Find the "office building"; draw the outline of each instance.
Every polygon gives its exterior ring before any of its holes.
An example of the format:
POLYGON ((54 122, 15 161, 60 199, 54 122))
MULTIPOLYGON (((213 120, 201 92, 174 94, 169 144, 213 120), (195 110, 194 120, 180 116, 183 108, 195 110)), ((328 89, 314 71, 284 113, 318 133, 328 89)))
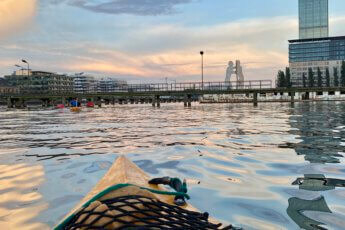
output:
POLYGON ((291 79, 294 86, 302 86, 302 82, 303 72, 307 78, 308 76, 308 69, 312 68, 316 79, 316 72, 319 67, 321 71, 324 79, 326 74, 326 69, 328 68, 330 73, 331 85, 333 85, 334 67, 336 67, 338 72, 338 76, 340 76, 341 64, 342 60, 345 60, 345 36, 338 37, 332 37, 313 39, 309 39, 289 40, 289 62, 291 73, 291 79))
POLYGON ((4 78, 0 78, 0 95, 19 94, 17 93, 19 93, 19 89, 18 87, 10 86, 8 82, 4 78))
POLYGON ((328 0, 299 0, 299 39, 318 38, 325 37, 329 37, 329 30, 328 7, 328 0))
POLYGON ((292 86, 297 87, 303 86, 303 73, 308 80, 308 69, 312 68, 316 80, 316 78, 318 67, 321 71, 325 82, 326 71, 328 68, 330 73, 331 85, 334 85, 334 67, 336 67, 338 72, 338 76, 340 76, 340 69, 342 60, 345 60, 345 36, 329 37, 328 20, 328 0, 299 0, 299 39, 289 40, 289 64, 291 75, 292 86))
POLYGON ((127 84, 127 82, 126 81, 113 78, 107 77, 109 78, 101 78, 99 81, 99 86, 98 88, 99 92, 103 93, 121 91, 127 84))
POLYGON ((88 93, 97 93, 98 91, 98 83, 96 79, 92 76, 77 74, 73 77, 74 81, 74 92, 77 93, 83 94, 88 93))
POLYGON ((80 74, 76 74, 74 77, 74 92, 82 94, 89 93, 104 93, 115 92, 121 90, 127 83, 126 81, 108 77, 106 78, 102 78, 98 79, 92 76, 80 74))
POLYGON ((5 76, 5 80, 7 81, 10 86, 18 87, 21 94, 58 94, 69 93, 73 91, 73 78, 66 75, 43 71, 19 70, 10 75, 5 76))

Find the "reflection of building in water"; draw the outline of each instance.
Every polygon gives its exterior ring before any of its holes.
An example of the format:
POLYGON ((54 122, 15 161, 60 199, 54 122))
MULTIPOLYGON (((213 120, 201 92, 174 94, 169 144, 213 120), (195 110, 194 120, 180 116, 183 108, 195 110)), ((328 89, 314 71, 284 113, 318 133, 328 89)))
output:
MULTIPOLYGON (((298 155, 304 155, 305 160, 313 164, 340 163, 339 158, 344 156, 340 153, 344 152, 343 147, 340 142, 345 137, 345 133, 341 130, 333 132, 338 129, 339 124, 343 124, 345 117, 342 112, 342 108, 334 104, 333 107, 329 104, 325 105, 321 104, 297 104, 294 110, 294 116, 290 117, 291 133, 297 135, 301 142, 297 143, 289 143, 281 147, 293 148, 298 155)), ((324 213, 332 213, 328 206, 324 197, 320 196, 319 198, 312 200, 306 200, 299 197, 293 197, 289 199, 289 205, 287 209, 287 213, 300 228, 305 229, 325 229, 319 225, 324 225, 321 221, 307 217, 304 212, 308 211, 312 211, 324 213)), ((336 187, 345 187, 345 180, 328 178, 316 172, 315 174, 305 174, 304 177, 297 178, 292 184, 298 186, 300 190, 308 191, 315 192, 325 192, 336 189, 336 187)))
MULTIPOLYGON (((323 196, 313 200, 308 200, 302 199, 295 197, 289 199, 289 206, 287 209, 287 213, 301 229, 324 229, 319 226, 324 224, 324 223, 314 220, 308 217, 303 214, 304 211, 312 211, 332 213, 327 204, 323 196)), ((323 191, 332 190, 336 187, 345 187, 345 181, 340 180, 336 179, 331 179, 327 178, 323 175, 317 174, 307 174, 302 178, 297 178, 291 185, 299 185, 299 189, 303 190, 314 191, 323 191)))
POLYGON ((303 212, 308 211, 314 211, 319 212, 332 213, 327 204, 323 196, 313 200, 306 200, 295 197, 288 199, 289 205, 287 209, 287 213, 291 219, 295 220, 294 221, 300 228, 308 230, 319 229, 325 229, 321 227, 318 225, 323 225, 324 223, 314 220, 304 215, 303 212))
POLYGON ((299 189, 307 190, 312 191, 323 191, 332 190, 336 188, 337 187, 345 187, 345 180, 337 179, 327 178, 323 175, 319 174, 307 174, 302 178, 298 178, 291 184, 294 185, 299 185, 299 189))
POLYGON ((341 144, 341 139, 345 137, 345 132, 334 132, 339 124, 343 124, 345 117, 342 111, 335 103, 333 108, 332 105, 314 104, 300 104, 296 106, 294 111, 297 116, 293 116, 290 123, 292 130, 289 132, 298 136, 301 141, 300 143, 289 143, 283 147, 293 148, 298 155, 305 155, 305 160, 311 163, 340 163, 339 158, 345 157, 340 152, 344 152, 344 148, 341 144), (331 119, 327 118, 331 115, 331 119))

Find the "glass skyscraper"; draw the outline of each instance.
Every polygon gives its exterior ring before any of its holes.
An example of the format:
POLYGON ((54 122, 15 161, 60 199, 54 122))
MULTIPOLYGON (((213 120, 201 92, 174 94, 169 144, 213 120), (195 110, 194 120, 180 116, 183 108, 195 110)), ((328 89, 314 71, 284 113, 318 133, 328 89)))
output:
POLYGON ((328 37, 329 35, 329 31, 328 8, 328 0, 299 0, 299 39, 315 38, 328 37))
POLYGON ((337 71, 339 77, 340 75, 340 69, 342 60, 345 60, 345 36, 329 37, 329 25, 328 4, 328 0, 299 0, 299 39, 289 40, 289 66, 290 68, 292 85, 298 87, 303 86, 303 76, 308 76, 310 69, 314 72, 314 76, 316 76, 317 71, 320 70, 323 78, 325 78, 327 70, 330 72, 330 85, 335 85, 334 76, 337 71))
POLYGON ((345 36, 340 36, 336 37, 331 37, 315 39, 293 40, 289 40, 289 62, 292 63, 301 62, 324 61, 330 61, 345 60, 345 36))

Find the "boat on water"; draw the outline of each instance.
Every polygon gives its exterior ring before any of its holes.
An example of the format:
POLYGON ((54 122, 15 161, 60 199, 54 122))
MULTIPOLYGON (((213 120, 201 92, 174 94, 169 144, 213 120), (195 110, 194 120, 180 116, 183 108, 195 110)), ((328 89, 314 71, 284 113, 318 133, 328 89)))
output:
POLYGON ((79 107, 71 107, 70 110, 72 112, 81 112, 82 109, 79 107))
POLYGON ((189 198, 185 182, 181 182, 178 178, 173 178, 167 177, 151 179, 146 173, 124 156, 119 156, 110 169, 100 181, 64 219, 63 221, 54 228, 55 230, 70 229, 235 229, 231 226, 223 227, 219 222, 213 219, 209 218, 208 213, 201 213, 196 209, 184 200, 189 198), (167 191, 161 184, 170 185, 176 192, 167 191))
POLYGON ((79 103, 77 99, 74 99, 70 101, 71 108, 70 111, 73 112, 79 112, 81 111, 81 107, 79 106, 81 106, 80 101, 79 103))
POLYGON ((93 108, 95 106, 94 102, 90 102, 92 101, 86 103, 86 107, 91 108, 93 108))
POLYGON ((64 109, 65 107, 65 105, 63 104, 60 104, 56 105, 56 108, 59 109, 64 109))

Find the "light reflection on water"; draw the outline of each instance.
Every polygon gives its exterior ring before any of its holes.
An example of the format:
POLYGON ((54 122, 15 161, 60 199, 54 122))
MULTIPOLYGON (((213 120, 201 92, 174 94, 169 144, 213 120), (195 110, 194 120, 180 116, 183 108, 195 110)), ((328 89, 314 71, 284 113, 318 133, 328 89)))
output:
POLYGON ((28 111, 0 109, 0 184, 0 227, 29 229, 46 229, 55 224, 96 184, 119 154, 125 154, 145 171, 153 176, 175 176, 188 179, 190 183, 189 192, 192 198, 190 202, 202 211, 207 211, 220 220, 250 229, 289 229, 321 227, 329 229, 339 229, 344 225, 345 195, 345 188, 323 183, 325 179, 345 179, 344 154, 345 132, 345 104, 339 103, 296 104, 294 108, 279 104, 260 104, 258 108, 254 108, 250 105, 197 105, 188 110, 177 104, 164 105, 159 109, 144 105, 128 105, 85 110, 79 114, 72 113, 68 110, 50 110, 28 111))

